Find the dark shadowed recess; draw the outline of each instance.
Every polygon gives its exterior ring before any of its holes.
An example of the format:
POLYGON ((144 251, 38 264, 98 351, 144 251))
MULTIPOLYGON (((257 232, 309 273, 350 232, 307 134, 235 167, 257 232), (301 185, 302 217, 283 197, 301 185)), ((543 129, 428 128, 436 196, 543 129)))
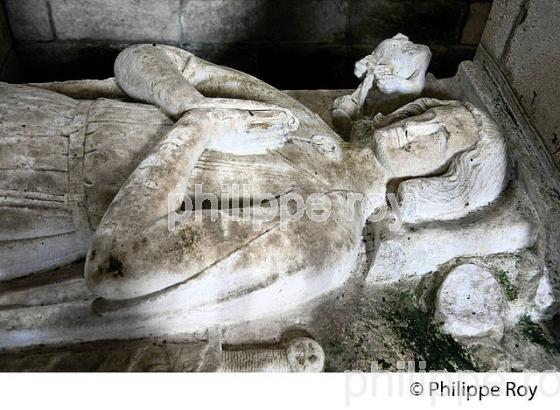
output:
MULTIPOLYGON (((476 10, 489 10, 491 0, 260 0, 253 5, 249 16, 215 14, 215 10, 207 14, 212 24, 223 24, 223 29, 190 36, 191 25, 186 15, 185 32, 180 41, 171 44, 193 51, 200 57, 250 73, 282 89, 353 88, 360 82, 353 75, 354 62, 370 52, 382 40, 403 31, 415 42, 429 45, 434 53, 430 69, 437 77, 453 76, 460 61, 473 58, 479 39, 477 35, 485 25, 487 14, 476 10)), ((98 39, 83 39, 71 40, 56 38, 46 41, 14 40, 14 45, 21 67, 21 81, 44 81, 87 78, 103 78, 112 76, 113 61, 120 50, 133 42, 98 39)), ((197 18, 204 18, 204 9, 197 18)))

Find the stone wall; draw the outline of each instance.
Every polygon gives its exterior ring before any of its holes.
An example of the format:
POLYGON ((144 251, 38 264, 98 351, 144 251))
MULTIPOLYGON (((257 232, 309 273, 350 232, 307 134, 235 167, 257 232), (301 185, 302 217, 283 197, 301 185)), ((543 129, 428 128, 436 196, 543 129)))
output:
POLYGON ((479 60, 487 60, 491 70, 497 70, 505 78, 517 100, 544 143, 557 167, 560 165, 560 88, 558 84, 560 77, 560 0, 495 0, 477 56, 479 60))
POLYGON ((3 67, 12 45, 11 43, 11 39, 4 13, 3 9, 0 7, 0 69, 3 67))
POLYGON ((185 47, 210 60, 244 70, 282 88, 347 88, 357 85, 352 76, 353 62, 369 53, 379 41, 400 31, 410 36, 413 41, 428 44, 434 53, 431 71, 440 77, 453 75, 459 62, 473 56, 485 23, 491 0, 158 0, 4 0, 18 53, 23 63, 27 81, 107 76, 111 74, 112 62, 117 52, 128 44, 143 42, 159 42, 185 47))
POLYGON ((0 81, 10 81, 8 80, 17 81, 18 79, 14 69, 15 61, 15 56, 14 56, 12 40, 5 13, 0 0, 0 81))

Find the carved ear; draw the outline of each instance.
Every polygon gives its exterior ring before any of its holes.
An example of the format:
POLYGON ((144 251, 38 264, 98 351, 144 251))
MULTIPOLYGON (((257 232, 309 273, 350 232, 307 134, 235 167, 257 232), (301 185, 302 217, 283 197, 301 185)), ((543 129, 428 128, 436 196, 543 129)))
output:
POLYGON ((490 203, 498 197, 506 184, 507 168, 506 144, 496 124, 480 111, 469 104, 465 104, 475 118, 478 126, 480 139, 472 148, 457 155, 452 161, 448 172, 440 177, 433 177, 412 179, 401 183, 398 190, 404 223, 417 223, 438 220, 449 220, 461 218, 469 213, 490 203))

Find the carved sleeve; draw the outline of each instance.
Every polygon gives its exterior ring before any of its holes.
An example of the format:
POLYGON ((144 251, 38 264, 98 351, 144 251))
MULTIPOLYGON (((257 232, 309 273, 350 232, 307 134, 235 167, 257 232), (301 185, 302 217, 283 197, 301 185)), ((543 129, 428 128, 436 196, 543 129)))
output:
POLYGON ((211 142, 212 136, 209 131, 212 127, 205 126, 205 118, 212 114, 198 111, 186 114, 141 163, 131 175, 114 199, 99 225, 88 254, 85 270, 85 275, 88 286, 100 295, 110 298, 118 298, 118 294, 125 293, 122 289, 108 287, 107 277, 121 277, 125 280, 127 259, 134 255, 129 246, 139 234, 167 216, 170 208, 177 209, 181 202, 168 204, 168 197, 179 200, 180 196, 170 194, 185 192, 189 177, 198 159, 204 150, 211 142))
POLYGON ((171 117, 178 118, 185 112, 195 109, 229 109, 262 111, 279 110, 292 118, 293 124, 298 122, 289 108, 303 109, 301 105, 274 88, 246 74, 212 64, 198 58, 188 51, 165 45, 138 45, 123 50, 115 61, 115 73, 118 84, 130 97, 158 106, 171 117))
POLYGON ((120 53, 115 62, 115 73, 119 86, 130 96, 139 100, 156 105, 172 116, 178 116, 183 112, 184 103, 200 101, 204 98, 188 80, 183 76, 182 71, 186 62, 181 59, 177 54, 172 52, 167 47, 144 45, 140 45, 127 48, 120 53))

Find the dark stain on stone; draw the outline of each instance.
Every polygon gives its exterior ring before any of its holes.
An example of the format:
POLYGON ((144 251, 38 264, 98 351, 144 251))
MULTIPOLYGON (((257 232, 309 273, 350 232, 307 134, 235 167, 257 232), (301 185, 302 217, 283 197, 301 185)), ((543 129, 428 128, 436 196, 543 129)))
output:
POLYGON ((532 105, 530 106, 534 105, 536 98, 538 94, 534 91, 533 92, 533 96, 530 104, 532 105))
POLYGON ((121 261, 117 258, 110 254, 108 270, 115 277, 124 277, 123 269, 123 265, 121 261))

